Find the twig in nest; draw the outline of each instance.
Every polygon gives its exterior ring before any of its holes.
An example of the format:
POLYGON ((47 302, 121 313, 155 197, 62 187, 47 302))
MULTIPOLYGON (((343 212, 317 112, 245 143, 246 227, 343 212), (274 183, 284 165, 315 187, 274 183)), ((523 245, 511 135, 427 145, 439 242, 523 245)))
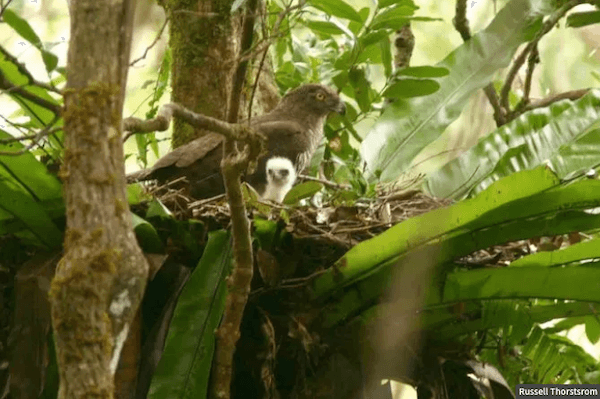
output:
POLYGON ((197 208, 209 203, 215 202, 223 199, 227 196, 224 194, 219 194, 219 195, 209 198, 196 201, 193 202, 188 205, 188 208, 197 208))
POLYGON ((336 189, 343 190, 350 190, 352 186, 345 184, 340 184, 324 179, 323 179, 301 174, 297 177, 299 178, 308 181, 312 181, 321 183, 326 186, 336 189))

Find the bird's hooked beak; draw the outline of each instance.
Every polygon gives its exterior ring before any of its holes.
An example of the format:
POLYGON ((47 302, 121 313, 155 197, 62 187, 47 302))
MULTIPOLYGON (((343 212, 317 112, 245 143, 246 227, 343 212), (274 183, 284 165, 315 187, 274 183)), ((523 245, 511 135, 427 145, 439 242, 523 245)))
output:
POLYGON ((345 115, 346 111, 346 106, 344 102, 340 100, 339 102, 333 110, 341 115, 345 115))

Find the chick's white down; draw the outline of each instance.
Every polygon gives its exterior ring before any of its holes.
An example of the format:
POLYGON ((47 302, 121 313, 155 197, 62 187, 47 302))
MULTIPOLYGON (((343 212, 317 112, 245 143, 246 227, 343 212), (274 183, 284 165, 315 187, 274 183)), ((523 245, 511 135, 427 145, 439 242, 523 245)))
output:
POLYGON ((281 157, 272 157, 267 161, 266 165, 267 185, 262 197, 264 199, 278 202, 282 202, 286 195, 292 187, 296 179, 296 173, 294 165, 289 159, 281 157))

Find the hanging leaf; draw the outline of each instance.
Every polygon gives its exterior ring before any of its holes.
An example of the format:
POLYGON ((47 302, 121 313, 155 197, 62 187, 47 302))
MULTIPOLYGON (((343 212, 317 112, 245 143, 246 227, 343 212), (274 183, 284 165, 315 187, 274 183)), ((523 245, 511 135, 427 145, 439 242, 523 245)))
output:
POLYGON ((346 19, 354 21, 361 23, 363 21, 361 17, 352 6, 345 2, 341 0, 309 0, 308 3, 311 6, 320 10, 324 12, 328 15, 332 15, 337 17, 346 19))
POLYGON ((387 88, 384 93, 384 97, 395 98, 406 98, 430 95, 440 89, 440 85, 437 81, 429 79, 400 79, 387 88))
POLYGON ((22 37, 38 49, 41 54, 47 71, 50 72, 54 70, 58 63, 58 57, 52 53, 44 49, 40 39, 33 29, 31 27, 27 21, 19 16, 10 9, 4 9, 2 16, 3 20, 11 27, 22 37))

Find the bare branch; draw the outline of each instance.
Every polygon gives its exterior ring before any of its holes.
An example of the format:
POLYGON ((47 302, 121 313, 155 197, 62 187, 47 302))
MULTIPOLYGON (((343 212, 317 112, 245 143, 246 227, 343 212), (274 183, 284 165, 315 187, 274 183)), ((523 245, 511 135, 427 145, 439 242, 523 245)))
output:
POLYGON ((138 62, 146 58, 147 55, 149 51, 150 50, 156 45, 162 36, 164 30, 168 23, 169 19, 168 17, 167 17, 155 38, 153 42, 148 46, 146 48, 142 56, 132 61, 129 65, 130 67, 133 66, 138 62))
POLYGON ((455 28, 459 33, 465 42, 471 39, 471 35, 469 26, 469 22, 466 16, 466 10, 467 0, 456 0, 456 13, 453 19, 453 24, 455 28))
POLYGON ((15 94, 23 98, 51 111, 56 115, 60 115, 61 111, 61 107, 26 90, 23 87, 15 85, 7 79, 0 69, 0 89, 8 93, 15 94))
POLYGON ((6 4, 2 4, 2 6, 0 8, 0 16, 1 18, 4 12, 10 4, 13 1, 11 0, 7 0, 6 4))
POLYGON ((41 139, 62 129, 61 127, 52 127, 59 121, 59 116, 55 116, 54 118, 46 127, 36 134, 31 136, 30 135, 22 137, 16 138, 6 139, 0 140, 2 144, 30 139, 34 139, 31 143, 22 149, 18 151, 0 151, 0 155, 11 156, 18 156, 23 154, 31 150, 41 139))
POLYGON ((9 53, 9 52, 0 45, 0 53, 2 53, 7 60, 16 66, 18 70, 22 75, 26 76, 28 80, 28 84, 35 86, 54 92, 58 94, 62 94, 62 92, 57 88, 46 83, 37 81, 29 71, 23 63, 19 62, 17 58, 9 53))
POLYGON ((542 37, 549 32, 570 9, 580 4, 589 3, 589 1, 583 0, 570 0, 549 16, 543 24, 541 29, 533 40, 527 44, 525 48, 513 63, 513 64, 507 75, 504 86, 501 91, 501 105, 509 114, 509 94, 514 80, 518 72, 524 63, 528 56, 537 46, 542 37))
POLYGON ((532 77, 536 64, 539 63, 539 56, 538 47, 536 44, 529 55, 528 63, 528 67, 526 75, 525 83, 524 88, 524 93, 522 101, 526 103, 529 101, 529 97, 531 89, 532 77))
POLYGON ((317 182, 334 189, 345 190, 351 189, 351 186, 346 184, 340 184, 324 179, 314 177, 306 175, 298 175, 298 178, 302 180, 309 181, 317 182))
POLYGON ((530 101, 528 105, 524 108, 523 112, 525 112, 533 109, 546 107, 554 103, 562 100, 567 99, 575 101, 582 97, 590 91, 589 87, 588 89, 575 90, 561 93, 542 99, 530 101))
MULTIPOLYGON (((456 14, 453 20, 453 23, 456 29, 460 34, 462 38, 465 42, 471 39, 471 35, 469 26, 469 22, 466 16, 466 8, 467 0, 457 0, 456 5, 456 14)), ((492 83, 489 83, 483 90, 494 111, 494 119, 498 127, 506 123, 506 110, 502 108, 496 91, 492 83)))
MULTIPOLYGON (((230 123, 197 113, 193 112, 182 106, 176 103, 170 103, 162 106, 155 118, 148 120, 143 120, 133 117, 127 118, 123 120, 123 130, 128 131, 134 134, 139 133, 147 133, 157 131, 164 131, 168 129, 173 115, 188 123, 194 127, 209 130, 220 134, 229 139, 238 141, 251 142, 255 140, 267 140, 259 133, 254 131, 244 124, 230 123)), ((131 135, 125 135, 126 139, 131 135)))
MULTIPOLYGON (((216 334, 216 346, 213 364, 214 368, 211 384, 211 398, 230 398, 233 358, 237 342, 240 336, 240 327, 244 311, 248 298, 253 272, 254 261, 250 228, 250 222, 248 218, 242 192, 241 177, 247 168, 249 161, 256 159, 258 154, 247 144, 240 152, 231 138, 227 138, 223 147, 223 156, 221 167, 227 198, 231 212, 231 218, 234 258, 235 262, 231 277, 230 291, 227 296, 222 320, 216 334)), ((246 76, 248 60, 243 58, 238 64, 234 76, 228 111, 228 122, 237 122, 240 106, 240 100, 246 76)), ((251 50, 254 34, 254 23, 258 0, 251 0, 247 3, 242 32, 240 53, 243 54, 251 50)))

